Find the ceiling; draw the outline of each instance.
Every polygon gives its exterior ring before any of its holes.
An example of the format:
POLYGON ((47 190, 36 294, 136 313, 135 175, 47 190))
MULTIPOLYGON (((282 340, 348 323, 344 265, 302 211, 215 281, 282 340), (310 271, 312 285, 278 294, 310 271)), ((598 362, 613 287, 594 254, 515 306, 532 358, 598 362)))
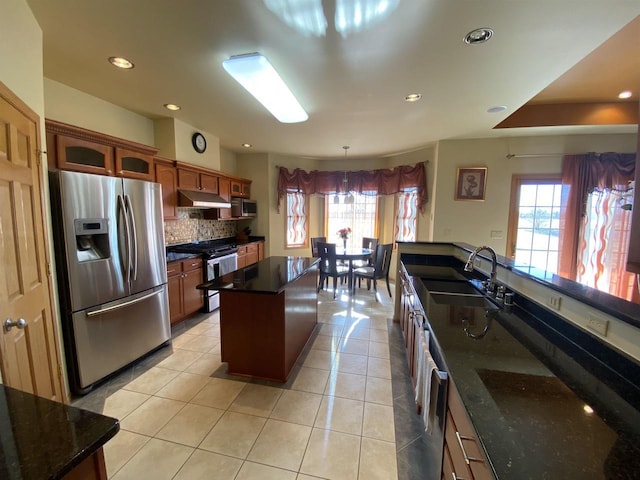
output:
MULTIPOLYGON (((640 3, 636 0, 605 0, 548 0, 526 1, 494 0, 210 0, 27 0, 44 33, 44 76, 150 118, 173 117, 219 138, 221 146, 240 152, 245 141, 253 145, 253 151, 322 158, 341 158, 344 145, 350 145, 349 157, 384 156, 417 149, 441 139, 550 132, 548 125, 540 129, 513 128, 497 130, 493 128, 526 104, 615 101, 618 92, 627 88, 635 93, 628 102, 637 102, 640 83, 640 3), (310 117, 305 123, 281 124, 222 70, 222 61, 233 55, 253 52, 263 53, 278 70, 310 117), (487 44, 465 45, 463 37, 477 27, 490 27, 495 33, 487 44), (623 40, 603 53, 595 49, 636 18, 623 40), (134 62, 134 70, 117 70, 106 59, 120 55, 134 62), (418 92, 424 97, 416 103, 404 102, 405 95, 418 92), (167 102, 181 105, 181 111, 171 113, 162 106, 167 102), (488 113, 488 108, 503 105, 508 107, 504 112, 488 113), (345 12, 345 22, 335 22, 336 12, 345 12), (352 12, 364 22, 354 26, 352 12), (582 70, 582 60, 592 65, 582 70)), ((596 131, 601 127, 581 125, 552 131, 596 131)), ((604 131, 636 131, 629 125, 609 126, 604 131)))

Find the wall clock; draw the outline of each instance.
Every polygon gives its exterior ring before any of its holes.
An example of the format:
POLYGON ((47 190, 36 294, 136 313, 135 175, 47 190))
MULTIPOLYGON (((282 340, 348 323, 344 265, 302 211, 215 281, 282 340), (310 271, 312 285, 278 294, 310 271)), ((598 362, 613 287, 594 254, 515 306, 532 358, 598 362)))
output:
POLYGON ((192 144, 195 151, 199 153, 203 153, 206 149, 206 142, 205 138, 201 133, 197 132, 192 135, 192 144))

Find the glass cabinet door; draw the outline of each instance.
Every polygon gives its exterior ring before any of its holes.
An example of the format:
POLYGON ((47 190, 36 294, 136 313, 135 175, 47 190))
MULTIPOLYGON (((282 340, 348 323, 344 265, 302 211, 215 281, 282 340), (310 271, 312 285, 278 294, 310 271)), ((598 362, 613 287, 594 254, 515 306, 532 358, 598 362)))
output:
POLYGON ((106 175, 113 175, 114 166, 113 151, 113 147, 71 137, 61 136, 57 136, 57 167, 61 169, 106 175))
POLYGON ((117 176, 153 181, 154 180, 153 161, 153 156, 116 147, 115 162, 117 176))

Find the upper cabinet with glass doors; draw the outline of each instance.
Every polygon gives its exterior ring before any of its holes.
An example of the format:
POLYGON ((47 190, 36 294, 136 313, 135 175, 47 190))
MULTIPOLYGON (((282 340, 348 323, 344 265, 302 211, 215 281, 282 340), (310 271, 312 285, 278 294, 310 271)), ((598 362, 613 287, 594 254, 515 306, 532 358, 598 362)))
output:
POLYGON ((156 180, 153 165, 153 157, 158 149, 102 134, 51 120, 46 120, 48 165, 50 169, 57 169, 70 170, 112 176, 118 176, 152 181, 156 180))

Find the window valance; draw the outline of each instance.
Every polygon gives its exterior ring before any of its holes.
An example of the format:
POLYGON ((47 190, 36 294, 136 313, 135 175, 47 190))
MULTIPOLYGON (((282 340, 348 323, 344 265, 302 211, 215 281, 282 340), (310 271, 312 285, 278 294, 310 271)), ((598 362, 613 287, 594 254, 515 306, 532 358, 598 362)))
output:
POLYGON ((388 195, 406 191, 415 188, 417 192, 418 208, 423 214, 427 200, 427 190, 425 165, 421 162, 413 166, 399 166, 392 169, 379 169, 368 171, 320 171, 316 170, 309 172, 300 169, 296 169, 291 172, 285 167, 280 167, 277 186, 278 194, 277 207, 279 211, 282 198, 289 192, 301 192, 307 194, 328 194, 355 192, 363 194, 372 193, 379 195, 388 195))

